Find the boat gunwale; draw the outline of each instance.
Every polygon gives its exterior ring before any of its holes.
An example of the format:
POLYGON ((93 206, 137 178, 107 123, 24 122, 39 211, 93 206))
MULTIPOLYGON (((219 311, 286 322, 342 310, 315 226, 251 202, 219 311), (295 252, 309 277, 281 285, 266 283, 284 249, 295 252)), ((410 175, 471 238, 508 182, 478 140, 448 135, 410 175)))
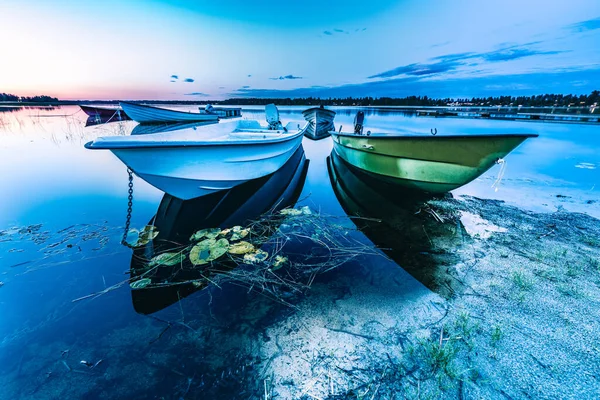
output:
POLYGON ((150 141, 129 143, 132 141, 122 141, 123 145, 117 144, 117 141, 103 145, 99 142, 94 146, 95 141, 93 140, 84 144, 85 149, 98 150, 110 150, 133 149, 164 148, 188 148, 199 147, 238 146, 255 145, 274 144, 285 143, 304 135, 306 127, 295 133, 287 135, 284 133, 280 134, 285 138, 283 139, 278 138, 272 139, 256 139, 241 141, 199 141, 157 142, 150 141))
POLYGON ((302 111, 302 113, 303 115, 316 111, 326 112, 333 113, 334 117, 336 114, 336 112, 332 110, 318 107, 313 107, 302 111))
MULTIPOLYGON (((164 111, 177 114, 182 114, 188 116, 192 115, 193 116, 200 116, 204 118, 197 121, 199 122, 204 121, 218 121, 219 117, 215 114, 208 114, 197 112, 186 111, 176 110, 147 105, 124 101, 120 101, 119 104, 123 109, 122 104, 124 104, 127 106, 137 107, 154 110, 164 111), (209 117, 214 117, 215 118, 206 118, 209 117)), ((160 120, 161 122, 164 120, 160 120)))
POLYGON ((539 137, 539 134, 521 133, 486 134, 444 134, 440 135, 422 134, 408 134, 402 133, 398 134, 394 133, 389 134, 381 133, 383 134, 360 135, 349 133, 341 133, 332 131, 330 135, 337 137, 345 137, 367 139, 371 138, 376 139, 383 139, 387 140, 396 139, 422 139, 437 140, 446 138, 451 139, 463 138, 470 139, 487 138, 485 139, 494 138, 532 138, 539 137))

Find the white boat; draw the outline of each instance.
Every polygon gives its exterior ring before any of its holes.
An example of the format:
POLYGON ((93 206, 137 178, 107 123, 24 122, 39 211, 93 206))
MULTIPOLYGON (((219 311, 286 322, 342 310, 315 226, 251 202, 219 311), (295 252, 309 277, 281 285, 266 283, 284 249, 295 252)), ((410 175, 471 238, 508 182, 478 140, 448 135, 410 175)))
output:
POLYGON ((274 105, 268 105, 266 109, 268 126, 263 126, 256 120, 239 120, 229 122, 148 135, 101 137, 84 145, 89 149, 107 149, 111 151, 138 176, 155 187, 175 197, 185 200, 194 198, 222 190, 230 189, 244 182, 271 174, 283 166, 301 144, 307 126, 302 127, 296 123, 290 123, 284 128, 279 121, 279 115, 274 105))
POLYGON ((216 115, 220 118, 232 118, 241 117, 241 108, 232 108, 218 107, 214 107, 209 104, 204 107, 199 107, 200 112, 201 114, 216 115))
POLYGON ((120 102, 120 105, 127 115, 132 119, 140 123, 180 122, 197 122, 218 121, 218 115, 212 114, 190 112, 167 109, 145 105, 126 102, 120 102))
POLYGON ((336 130, 335 129, 333 121, 336 114, 333 110, 326 109, 322 106, 308 109, 302 112, 305 119, 309 122, 309 126, 305 134, 309 139, 318 140, 330 136, 331 132, 336 130))

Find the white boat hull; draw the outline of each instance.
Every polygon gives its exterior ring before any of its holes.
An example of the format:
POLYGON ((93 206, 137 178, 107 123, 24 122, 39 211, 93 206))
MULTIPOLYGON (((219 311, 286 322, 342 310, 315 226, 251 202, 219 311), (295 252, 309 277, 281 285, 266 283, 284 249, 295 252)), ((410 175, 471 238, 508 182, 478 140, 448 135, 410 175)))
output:
POLYGON ((120 105, 128 116, 132 119, 140 123, 180 122, 189 122, 218 121, 218 115, 204 114, 193 112, 188 112, 172 110, 137 104, 121 102, 120 105))
POLYGON ((246 181, 259 178, 275 172, 285 164, 301 144, 303 135, 296 135, 290 140, 261 144, 231 145, 202 146, 160 147, 110 149, 116 156, 142 179, 159 189, 175 197, 186 200, 198 197, 222 190, 229 189, 246 181))

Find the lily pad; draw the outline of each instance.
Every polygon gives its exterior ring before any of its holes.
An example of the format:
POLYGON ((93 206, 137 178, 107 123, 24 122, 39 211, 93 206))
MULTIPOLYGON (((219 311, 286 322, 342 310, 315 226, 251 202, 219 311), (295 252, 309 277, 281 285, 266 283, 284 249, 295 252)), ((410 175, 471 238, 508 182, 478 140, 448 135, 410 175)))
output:
POLYGON ((244 255, 244 262, 251 264, 259 263, 265 261, 268 257, 269 256, 267 252, 259 249, 252 253, 248 253, 244 255))
POLYGON ((195 265, 204 265, 219 258, 227 252, 229 248, 229 243, 227 239, 222 238, 218 240, 212 239, 206 239, 200 242, 193 247, 192 248, 189 255, 190 261, 195 265))
POLYGON ((230 240, 234 241, 239 240, 246 237, 249 234, 250 230, 246 228, 242 228, 241 226, 235 226, 231 229, 233 233, 232 233, 230 240))
POLYGON ((159 232, 155 227, 151 225, 146 225, 143 229, 139 231, 135 230, 129 230, 130 233, 134 232, 138 233, 137 241, 133 245, 137 247, 142 246, 147 244, 158 236, 159 232))
POLYGON ((185 259, 185 255, 181 252, 177 253, 170 253, 166 252, 168 253, 163 253, 156 256, 152 258, 149 264, 151 266, 161 265, 168 266, 172 266, 181 263, 185 259))
POLYGON ((203 238, 214 239, 221 233, 221 229, 219 228, 207 228, 198 231, 191 236, 190 239, 192 241, 197 241, 203 239, 203 238))
POLYGON ((283 256, 278 255, 275 257, 275 261, 273 263, 271 270, 275 271, 276 270, 280 269, 288 260, 288 258, 283 256))
POLYGON ((229 249, 229 253, 238 255, 245 254, 246 254, 255 250, 255 246, 250 243, 245 241, 241 241, 230 245, 229 249))
POLYGON ((151 279, 149 278, 143 278, 136 281, 130 283, 131 290, 132 289, 140 289, 144 288, 150 284, 151 283, 151 279))

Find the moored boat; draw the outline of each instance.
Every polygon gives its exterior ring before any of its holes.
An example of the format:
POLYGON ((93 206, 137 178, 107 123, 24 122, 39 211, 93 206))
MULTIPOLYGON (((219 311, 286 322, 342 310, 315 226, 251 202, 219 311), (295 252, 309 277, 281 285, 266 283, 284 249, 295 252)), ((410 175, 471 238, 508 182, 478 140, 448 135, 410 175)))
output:
POLYGON ((222 190, 230 189, 246 181, 268 175, 279 169, 291 156, 300 145, 306 128, 290 122, 285 128, 279 121, 279 116, 276 108, 271 105, 266 107, 268 126, 262 126, 258 121, 242 120, 149 135, 101 137, 84 145, 89 149, 107 149, 111 151, 138 176, 157 188, 175 197, 186 200, 222 190))
POLYGON ((204 107, 199 108, 201 114, 216 115, 221 119, 228 118, 234 118, 241 117, 241 108, 236 108, 214 107, 209 104, 204 107))
POLYGON ((354 133, 332 132, 335 152, 348 163, 360 169, 411 189, 433 193, 444 193, 469 183, 484 173, 528 138, 537 137, 536 134, 455 134, 427 135, 412 133, 363 133, 364 114, 361 118, 360 111, 355 121, 354 133))
POLYGON ((122 109, 117 107, 96 107, 83 105, 79 105, 80 109, 90 117, 96 118, 100 120, 110 121, 115 120, 128 120, 130 119, 122 109))
POLYGON ((120 104, 123 109, 130 118, 140 123, 182 122, 218 121, 218 115, 195 112, 190 112, 174 110, 139 104, 127 102, 121 102, 120 104))
POLYGON ((333 111, 320 106, 307 109, 302 112, 303 116, 309 123, 305 136, 314 140, 318 140, 330 136, 331 132, 335 130, 334 124, 333 123, 336 113, 333 111))

